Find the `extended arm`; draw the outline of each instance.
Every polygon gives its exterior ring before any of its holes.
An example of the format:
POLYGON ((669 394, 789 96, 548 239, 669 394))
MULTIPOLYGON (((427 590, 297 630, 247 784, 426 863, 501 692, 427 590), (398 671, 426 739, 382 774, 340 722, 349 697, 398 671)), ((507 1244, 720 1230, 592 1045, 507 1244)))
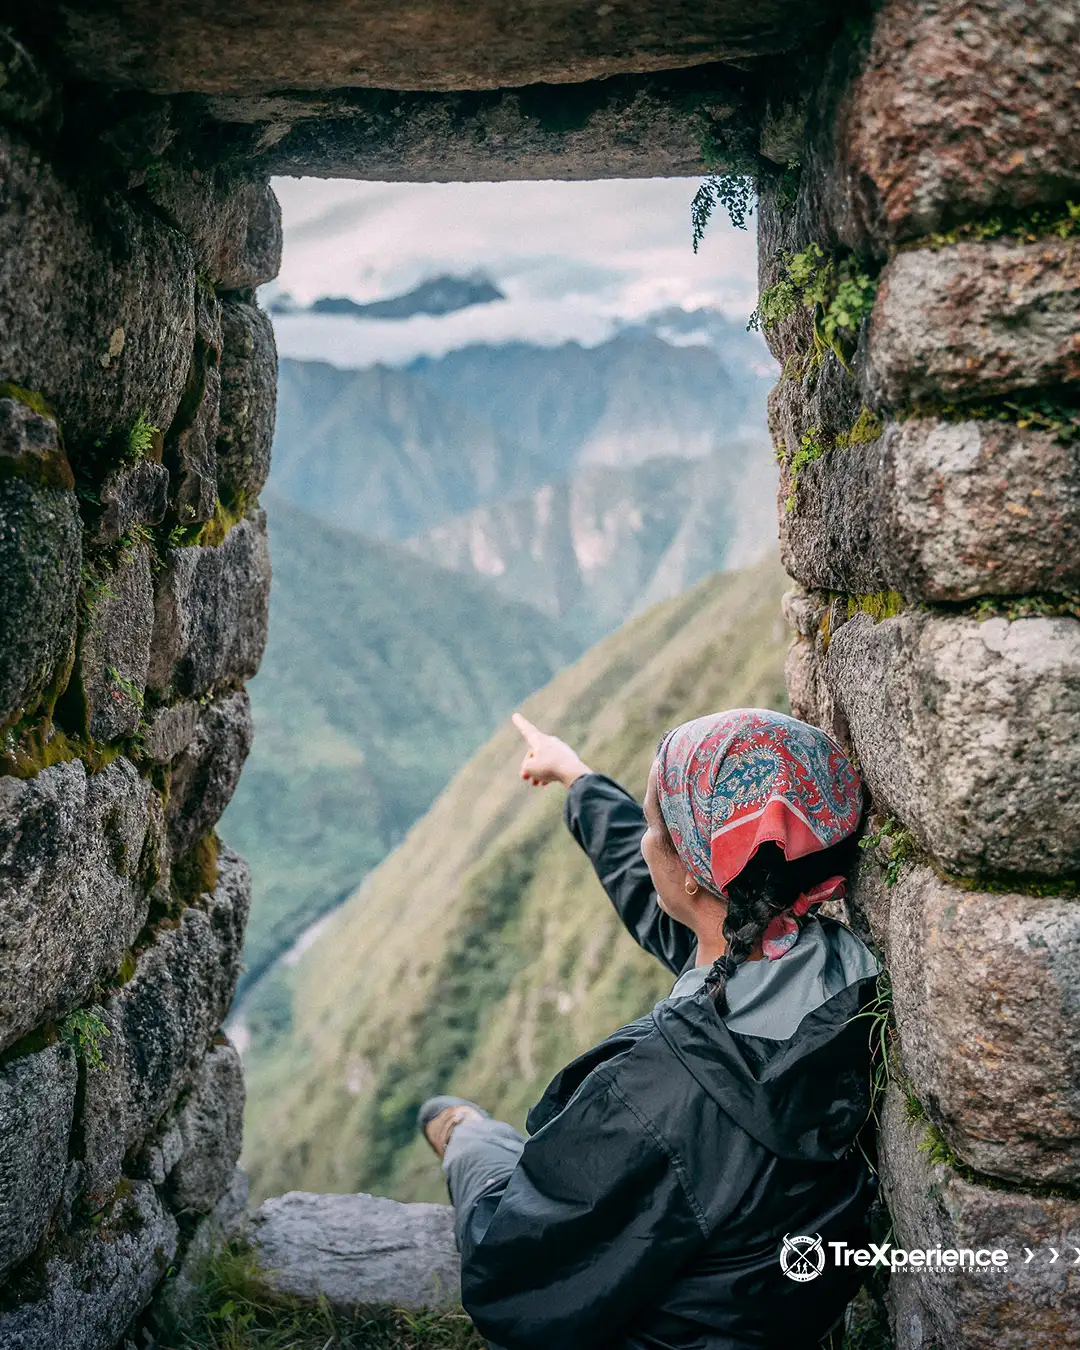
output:
POLYGON ((646 822, 641 808, 625 789, 608 777, 593 772, 575 779, 568 792, 565 811, 567 827, 590 859, 598 877, 628 931, 639 945, 677 975, 683 971, 694 953, 697 939, 691 930, 660 909, 640 846, 646 822))
POLYGON ((566 819, 569 829, 589 857, 620 918, 637 943, 677 975, 685 969, 697 947, 695 934, 660 909, 640 847, 646 824, 642 809, 624 789, 607 777, 594 773, 570 746, 558 738, 540 730, 518 713, 512 719, 529 747, 521 767, 521 778, 537 786, 560 781, 567 789, 566 819))

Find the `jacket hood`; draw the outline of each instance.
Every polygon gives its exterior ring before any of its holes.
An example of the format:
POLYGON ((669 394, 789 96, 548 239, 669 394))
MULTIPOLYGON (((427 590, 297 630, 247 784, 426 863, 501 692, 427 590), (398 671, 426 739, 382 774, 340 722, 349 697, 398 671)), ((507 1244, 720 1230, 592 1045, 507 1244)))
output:
POLYGON ((820 953, 812 954, 798 980, 783 995, 789 1005, 776 1016, 778 996, 761 1001, 756 1018, 736 1015, 720 1019, 706 990, 666 1000, 653 1009, 654 1023, 674 1054, 704 1090, 739 1127, 779 1158, 808 1161, 836 1161, 849 1149, 869 1115, 872 1016, 867 1011, 875 996, 878 967, 870 952, 846 928, 826 922, 820 925, 820 953), (759 1026, 769 1034, 753 1034, 759 1026))

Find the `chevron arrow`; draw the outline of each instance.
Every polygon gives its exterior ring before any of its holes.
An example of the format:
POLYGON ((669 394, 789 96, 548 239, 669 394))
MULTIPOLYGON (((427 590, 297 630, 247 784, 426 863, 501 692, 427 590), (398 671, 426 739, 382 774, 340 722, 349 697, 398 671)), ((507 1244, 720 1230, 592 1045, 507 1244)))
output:
POLYGON ((1052 1254, 1051 1259, 1051 1265, 1058 1260, 1060 1255, 1056 1248, 1050 1247, 1050 1250, 1052 1254))
POLYGON ((1029 1264, 1034 1257, 1034 1253, 1032 1249, 1025 1247, 1024 1250, 1026 1253, 1025 1264, 1029 1264))
POLYGON ((1080 1248, 1073 1247, 1073 1249, 1077 1254, 1076 1258, 1072 1264, 1076 1265, 1080 1265, 1080 1248))

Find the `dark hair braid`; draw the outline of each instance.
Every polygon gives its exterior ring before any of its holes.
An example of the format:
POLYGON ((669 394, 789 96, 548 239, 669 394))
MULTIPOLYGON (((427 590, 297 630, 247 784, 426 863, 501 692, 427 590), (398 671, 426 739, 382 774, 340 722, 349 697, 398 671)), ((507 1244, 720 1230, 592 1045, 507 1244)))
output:
POLYGON ((728 946, 726 953, 714 962, 706 978, 706 986, 720 1015, 727 1012, 726 986, 732 975, 750 957, 771 921, 793 905, 800 895, 831 876, 848 874, 855 858, 856 838, 852 836, 831 847, 788 863, 777 843, 763 843, 741 873, 727 885, 727 913, 721 930, 728 946))

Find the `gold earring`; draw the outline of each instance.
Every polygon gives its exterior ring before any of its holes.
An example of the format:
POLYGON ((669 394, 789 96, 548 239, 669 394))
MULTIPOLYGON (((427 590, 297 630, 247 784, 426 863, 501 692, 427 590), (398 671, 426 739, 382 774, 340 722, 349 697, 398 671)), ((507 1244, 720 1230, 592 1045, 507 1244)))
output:
POLYGON ((693 897, 698 893, 700 888, 698 883, 688 876, 684 879, 684 890, 687 896, 693 897))

